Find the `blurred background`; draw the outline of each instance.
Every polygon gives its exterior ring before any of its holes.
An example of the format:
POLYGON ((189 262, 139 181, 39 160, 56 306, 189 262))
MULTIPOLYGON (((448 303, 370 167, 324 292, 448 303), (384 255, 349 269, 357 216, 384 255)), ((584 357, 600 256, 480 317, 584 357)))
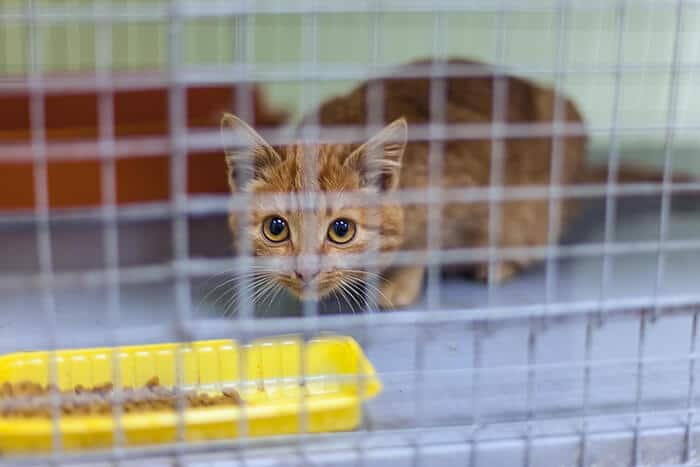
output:
MULTIPOLYGON (((444 17, 445 54, 470 57, 511 67, 521 75, 545 82, 554 82, 553 70, 567 69, 562 87, 574 97, 594 131, 595 157, 606 158, 612 120, 621 128, 641 128, 617 135, 624 157, 660 165, 659 149, 666 141, 664 126, 670 120, 675 127, 674 141, 679 153, 675 158, 677 168, 700 170, 700 161, 686 151, 700 141, 700 109, 698 61, 700 57, 700 14, 697 8, 686 8, 680 23, 677 110, 669 109, 669 90, 677 24, 674 2, 635 0, 626 1, 622 18, 615 3, 596 0, 572 3, 563 37, 557 37, 558 13, 552 0, 533 0, 502 15, 486 2, 466 13, 451 12, 444 17), (616 71, 621 73, 619 102, 615 100, 616 71), (618 51, 618 21, 623 24, 622 45, 618 51), (558 45, 562 45, 562 64, 557 63, 558 45)), ((303 14, 305 6, 313 5, 305 0, 261 0, 248 3, 262 13, 238 19, 223 17, 183 19, 181 53, 176 58, 183 66, 203 67, 237 62, 249 64, 251 76, 257 71, 298 69, 301 63, 316 63, 320 70, 365 70, 370 66, 402 63, 435 54, 434 16, 420 3, 393 2, 393 9, 384 7, 381 16, 353 11, 371 10, 371 6, 340 6, 345 12, 314 15, 303 14)), ((96 28, 111 27, 111 57, 101 57, 104 65, 116 71, 165 70, 168 63, 168 27, 162 21, 137 12, 160 11, 168 6, 166 0, 113 0, 110 5, 126 14, 132 6, 136 18, 104 25, 64 18, 58 23, 41 25, 39 51, 42 57, 41 70, 48 73, 94 71, 96 67, 96 28)), ((312 79, 301 82, 273 82, 262 85, 272 103, 287 110, 296 119, 321 99, 350 89, 358 80, 322 80, 314 93, 303 92, 312 79)), ((5 79, 25 74, 29 70, 30 24, 5 18, 0 29, 0 74, 5 79)), ((104 3, 97 0, 44 0, 36 3, 41 9, 76 9, 86 13, 104 3)), ((28 2, 21 0, 2 0, 0 8, 6 12, 24 8, 28 2)), ((227 2, 211 0, 212 10, 227 2)))

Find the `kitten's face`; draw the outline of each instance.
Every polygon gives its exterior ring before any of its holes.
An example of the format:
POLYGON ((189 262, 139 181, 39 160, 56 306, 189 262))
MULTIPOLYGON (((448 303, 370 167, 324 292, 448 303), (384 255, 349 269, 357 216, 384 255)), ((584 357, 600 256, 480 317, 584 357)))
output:
MULTIPOLYGON (((227 114, 223 122, 225 131, 238 132, 237 141, 249 141, 236 149, 227 149, 227 158, 233 194, 240 191, 235 183, 237 173, 247 169, 249 177, 242 189, 252 195, 244 238, 238 240, 247 241, 252 255, 284 259, 278 266, 254 271, 256 277, 274 281, 301 299, 318 299, 334 292, 356 294, 368 274, 356 261, 357 255, 377 251, 387 253, 399 249, 402 240, 403 212, 397 205, 364 206, 357 194, 376 196, 396 188, 406 137, 406 124, 402 119, 394 122, 365 144, 357 148, 346 145, 321 145, 315 146, 295 145, 274 149, 256 133, 237 118, 227 114)), ((235 236, 239 233, 239 215, 230 215, 230 224, 235 236)))

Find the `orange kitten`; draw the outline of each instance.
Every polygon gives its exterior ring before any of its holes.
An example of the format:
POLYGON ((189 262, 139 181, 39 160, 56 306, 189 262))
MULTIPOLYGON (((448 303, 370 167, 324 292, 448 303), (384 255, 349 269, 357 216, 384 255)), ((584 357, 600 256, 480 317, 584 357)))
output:
MULTIPOLYGON (((223 129, 240 131, 247 141, 243 148, 226 150, 233 191, 237 189, 232 180, 243 159, 253 159, 252 179, 243 189, 252 193, 285 193, 297 196, 306 191, 330 194, 321 197, 321 206, 309 213, 284 204, 256 202, 252 207, 248 233, 254 255, 295 257, 309 253, 341 259, 330 268, 296 265, 269 274, 300 298, 320 298, 347 285, 362 283, 364 276, 360 269, 343 268, 341 255, 366 251, 376 241, 381 252, 426 250, 428 213, 425 205, 386 205, 376 209, 346 205, 337 193, 359 191, 378 195, 401 188, 424 189, 428 186, 429 145, 427 141, 406 141, 411 124, 430 123, 430 81, 424 78, 383 78, 383 114, 387 127, 363 146, 322 144, 316 147, 297 145, 274 149, 247 125, 231 115, 224 116, 223 129), (317 153, 318 177, 313 177, 304 170, 304 156, 317 153), (311 216, 313 227, 309 232, 301 228, 311 216)), ((529 137, 504 139, 502 183, 506 187, 548 186, 552 167, 552 137, 529 137)), ((445 143, 441 179, 443 188, 488 187, 491 179, 491 140, 453 139, 445 143)), ((548 242, 549 199, 508 200, 501 204, 501 219, 497 245, 503 247, 543 246, 548 242)), ((493 118, 493 78, 485 77, 446 78, 445 123, 490 125, 493 118)), ((449 202, 444 205, 440 233, 441 247, 445 249, 489 247, 489 204, 482 202, 449 202)), ((518 78, 506 77, 505 84, 507 99, 505 123, 530 124, 552 122, 555 96, 552 90, 518 78)), ((414 302, 420 294, 425 269, 423 265, 387 266, 382 269, 380 304, 383 308, 405 306, 414 302)), ((339 125, 367 125, 367 82, 347 94, 325 101, 313 116, 324 128, 339 125)), ((606 181, 607 170, 592 170, 586 164, 586 136, 561 137, 561 185, 606 181)), ((499 281, 509 278, 533 261, 527 258, 507 259, 495 265, 495 277, 499 281)), ((561 214, 554 233, 557 240, 577 210, 576 199, 561 199, 561 214)), ((659 181, 661 174, 622 167, 619 173, 620 181, 659 181)), ((582 116, 571 100, 562 97, 565 122, 583 124, 582 116)), ((488 279, 488 266, 486 262, 470 266, 476 277, 482 280, 488 279)), ((482 66, 465 60, 450 60, 450 64, 482 66)), ((230 222, 235 233, 235 218, 232 214, 230 222)), ((414 63, 429 66, 428 60, 414 63)))

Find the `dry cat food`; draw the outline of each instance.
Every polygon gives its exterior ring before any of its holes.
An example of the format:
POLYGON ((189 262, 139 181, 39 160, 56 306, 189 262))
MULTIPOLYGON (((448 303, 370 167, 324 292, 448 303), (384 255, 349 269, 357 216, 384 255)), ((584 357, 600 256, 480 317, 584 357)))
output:
MULTIPOLYGON (((44 386, 31 382, 9 383, 5 382, 0 387, 0 417, 52 417, 52 399, 57 395, 59 412, 63 415, 87 415, 94 414, 107 415, 112 413, 115 396, 113 385, 109 383, 89 388, 78 385, 72 390, 59 391, 52 385, 44 386)), ((161 386, 158 377, 153 377, 144 386, 136 388, 124 387, 121 392, 123 412, 130 413, 159 410, 176 410, 181 399, 186 407, 193 408, 216 406, 238 406, 244 404, 236 389, 229 388, 216 395, 211 395, 193 390, 182 391, 182 400, 177 389, 161 386)))

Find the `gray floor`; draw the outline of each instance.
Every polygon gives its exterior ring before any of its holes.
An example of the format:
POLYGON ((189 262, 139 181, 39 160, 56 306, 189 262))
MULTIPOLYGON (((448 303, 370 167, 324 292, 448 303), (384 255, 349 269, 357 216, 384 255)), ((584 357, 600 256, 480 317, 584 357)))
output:
MULTIPOLYGON (((537 462, 538 456, 548 460, 549 453, 561 453, 559 465, 570 465, 578 459, 585 376, 584 361, 586 314, 572 314, 553 319, 531 333, 531 322, 523 315, 493 320, 486 329, 472 325, 434 324, 419 326, 386 320, 380 325, 358 330, 328 329, 356 335, 385 382, 385 392, 369 405, 362 439, 367 465, 383 462, 384 456, 394 456, 395 465, 404 465, 401 452, 414 459, 416 442, 429 467, 469 457, 469 440, 475 423, 481 426, 478 465, 518 465, 527 453, 527 426, 519 423, 535 419, 530 465, 555 465, 537 462), (474 369, 475 351, 480 351, 480 368, 474 369)), ((670 462, 679 459, 690 383, 688 355, 691 347, 692 312, 684 309, 647 322, 643 352, 649 362, 643 367, 641 397, 637 406, 639 314, 616 313, 594 327, 592 351, 593 365, 589 381, 589 430, 601 438, 591 438, 590 461, 596 465, 627 465, 631 454, 631 429, 637 408, 645 413, 642 426, 661 429, 645 462, 670 462)), ((103 345, 106 337, 105 291, 99 288, 59 291, 55 296, 59 347, 103 345)), ((38 294, 6 290, 0 297, 0 345, 2 352, 36 349, 48 341, 38 294)), ((122 330, 139 336, 139 329, 172 320, 174 307, 172 283, 127 285, 121 288, 122 330)), ((55 268, 63 271, 102 268, 101 233, 98 225, 59 223, 52 227, 55 268)), ((127 223, 119 227, 122 265, 148 264, 168 261, 170 232, 166 222, 127 223)), ((599 298, 601 257, 561 260, 555 298, 561 303, 599 298)), ((656 254, 617 256, 609 297, 634 299, 651 293, 655 280, 656 254)), ((656 200, 622 200, 615 235, 617 241, 654 241, 658 236, 658 204, 656 200)), ((32 226, 0 229, 0 245, 4 245, 0 270, 2 274, 36 271, 37 260, 32 226)), ((700 266, 700 251, 669 254, 663 294, 674 296, 695 293, 700 266)), ((539 304, 544 301, 544 268, 540 266, 498 289, 491 303, 496 306, 539 304)), ((222 257, 229 251, 223 218, 204 218, 191 221, 191 255, 222 257)), ((442 310, 462 310, 485 306, 488 288, 461 278, 446 278, 440 288, 442 310)), ((591 202, 565 243, 582 244, 602 242, 604 211, 601 202, 591 202)), ((671 216, 669 239, 696 239, 700 230, 700 218, 691 199, 682 201, 671 216)), ((204 297, 221 279, 199 281, 193 285, 193 309, 196 317, 217 322, 222 306, 216 294, 204 297)), ((322 461, 332 443, 346 443, 344 438, 329 438, 317 448, 318 465, 353 465, 357 450, 333 460, 322 461)), ((270 315, 297 313, 299 308, 291 301, 280 301, 270 315)))
MULTIPOLYGON (((56 271, 88 271, 103 269, 102 232, 99 224, 57 222, 52 227, 53 264, 56 271)), ((106 291, 100 287, 84 287, 77 289, 62 289, 55 294, 60 339, 71 346, 76 335, 97 334, 105 320, 106 291)), ((172 258, 170 224, 165 221, 146 222, 126 222, 119 226, 119 244, 120 264, 126 266, 166 264, 172 258)), ((124 326, 135 326, 172 319, 174 306, 173 284, 169 282, 123 285, 120 291, 122 321, 124 326)), ((563 303, 599 299, 601 291, 602 255, 561 259, 557 264, 553 301, 563 303)), ((607 289, 607 299, 635 299, 652 294, 656 278, 657 254, 651 251, 615 256, 612 263, 612 282, 607 289)), ((37 323, 42 317, 40 297, 34 292, 4 290, 0 299, 0 332, 7 347, 13 347, 13 337, 30 335, 39 331, 37 323)), ((658 240, 659 204, 655 199, 622 200, 618 207, 615 236, 616 242, 652 242, 658 240)), ((15 226, 0 225, 0 244, 4 245, 0 267, 0 274, 19 274, 36 272, 38 268, 35 231, 31 225, 15 226)), ((537 305, 545 302, 545 267, 541 264, 534 266, 516 279, 496 289, 490 304, 495 307, 537 305)), ((671 297, 697 293, 696 278, 700 270, 700 251, 667 252, 665 279, 660 291, 661 296, 671 297)), ((224 218, 210 217, 190 220, 190 254, 196 258, 209 257, 226 258, 231 252, 224 218)), ((440 308, 461 310, 484 307, 488 302, 488 288, 467 278, 447 276, 440 283, 440 308)), ((194 280, 192 288, 192 311, 195 317, 213 319, 222 316, 230 289, 220 286, 228 276, 215 276, 194 280)), ((565 245, 583 245, 603 242, 604 209, 603 202, 587 202, 584 214, 571 229, 565 245)), ((700 206, 695 210, 693 200, 679 199, 669 221, 669 240, 700 240, 700 206)), ((257 313, 263 317, 295 315, 301 312, 297 302, 286 297, 281 298, 257 313)), ((335 300, 324 304, 324 310, 335 311, 335 300)), ((422 310, 427 306, 424 298, 411 309, 422 310)))

